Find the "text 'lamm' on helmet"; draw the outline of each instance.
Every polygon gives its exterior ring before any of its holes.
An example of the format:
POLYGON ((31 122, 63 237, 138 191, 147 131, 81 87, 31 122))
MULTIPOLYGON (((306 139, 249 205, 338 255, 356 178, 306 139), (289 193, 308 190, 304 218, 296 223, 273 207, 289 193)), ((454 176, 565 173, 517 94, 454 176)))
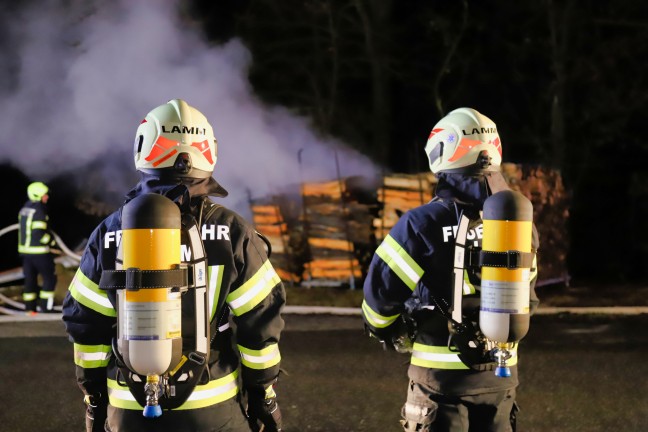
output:
POLYGON ((176 177, 206 178, 211 176, 217 160, 217 144, 212 127, 205 116, 197 109, 180 99, 173 99, 167 103, 159 106, 148 113, 137 129, 134 145, 134 162, 137 170, 149 173, 167 172, 176 177))
POLYGON ((486 170, 491 171, 498 171, 502 158, 502 150, 500 138, 495 124, 492 120, 472 108, 459 108, 451 112, 443 118, 435 125, 428 138, 425 148, 429 161, 430 168, 433 173, 444 172, 465 172, 486 170))

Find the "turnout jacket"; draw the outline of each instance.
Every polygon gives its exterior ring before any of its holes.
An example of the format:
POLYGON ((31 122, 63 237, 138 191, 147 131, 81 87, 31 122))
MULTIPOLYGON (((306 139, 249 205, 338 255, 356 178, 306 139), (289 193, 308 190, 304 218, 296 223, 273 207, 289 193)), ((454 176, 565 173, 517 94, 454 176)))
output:
POLYGON ((19 222, 19 237, 18 250, 19 254, 23 255, 46 254, 50 252, 50 246, 53 240, 52 236, 49 229, 49 219, 46 206, 42 201, 27 201, 20 211, 18 216, 19 222))
MULTIPOLYGON (((372 260, 364 286, 363 317, 370 331, 379 337, 389 337, 396 332, 403 313, 415 318, 417 330, 408 374, 410 379, 427 384, 440 394, 462 396, 501 390, 517 386, 517 351, 513 350, 513 357, 510 361, 512 375, 508 378, 495 377, 493 370, 477 371, 462 362, 456 350, 449 347, 448 319, 439 312, 440 307, 448 311, 453 299, 453 265, 456 231, 462 213, 470 220, 466 243, 468 249, 480 250, 482 241, 482 222, 479 212, 490 193, 484 177, 440 173, 435 197, 431 202, 406 212, 399 220, 378 248, 372 260)), ((480 301, 480 271, 478 267, 466 265, 464 272, 462 308, 463 321, 469 320, 478 325, 480 301)), ((537 273, 536 268, 531 271, 530 306, 533 311, 538 302, 534 289, 537 273)), ((532 247, 537 250, 538 238, 534 227, 532 247)), ((501 176, 500 172, 487 174, 501 176)))
MULTIPOLYGON (((241 384, 248 390, 262 391, 275 382, 279 372, 281 358, 278 344, 284 324, 280 314, 285 301, 285 291, 280 279, 268 259, 263 242, 249 223, 236 213, 209 200, 205 194, 214 195, 214 188, 205 187, 205 183, 169 185, 150 175, 145 175, 135 189, 128 194, 126 202, 138 195, 148 193, 163 194, 177 203, 183 212, 192 211, 198 223, 207 257, 207 286, 210 318, 211 350, 209 360, 209 382, 198 384, 189 398, 179 409, 190 415, 192 409, 209 407, 238 396, 241 384), (200 221, 201 210, 206 219, 200 221)), ((99 288, 102 271, 115 269, 116 251, 121 238, 121 208, 99 224, 90 237, 78 270, 72 281, 63 306, 63 318, 67 332, 74 346, 77 382, 85 394, 102 397, 108 395, 109 403, 116 408, 138 410, 142 409, 117 374, 116 360, 110 344, 116 336, 115 290, 105 291, 99 288)), ((217 184, 210 178, 210 185, 217 184)), ((183 313, 183 328, 186 319, 183 313)))

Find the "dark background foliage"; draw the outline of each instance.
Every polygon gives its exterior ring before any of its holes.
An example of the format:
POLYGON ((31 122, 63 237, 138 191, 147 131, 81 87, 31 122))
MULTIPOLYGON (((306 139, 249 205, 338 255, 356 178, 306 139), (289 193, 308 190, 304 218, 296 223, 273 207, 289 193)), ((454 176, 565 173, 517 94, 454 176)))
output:
POLYGON ((643 263, 648 247, 648 180, 647 176, 648 144, 644 132, 648 94, 645 59, 648 55, 648 7, 644 1, 548 0, 529 2, 482 1, 304 0, 274 1, 270 0, 222 1, 194 0, 190 9, 192 16, 203 21, 207 36, 217 42, 236 36, 244 39, 255 59, 250 78, 259 94, 269 101, 279 103, 312 117, 321 131, 339 136, 392 171, 415 172, 427 170, 423 147, 430 129, 445 113, 459 106, 473 106, 496 121, 504 144, 505 160, 517 163, 538 164, 560 170, 571 196, 569 227, 572 248, 569 257, 570 272, 578 280, 621 282, 646 279, 647 273, 643 263))
MULTIPOLYGON (((416 173, 429 169, 422 148, 433 125, 450 110, 462 106, 474 107, 496 121, 502 139, 505 161, 540 165, 560 170, 570 197, 568 266, 575 281, 626 282, 647 281, 648 271, 643 263, 648 255, 648 169, 648 143, 644 133, 648 95, 645 60, 648 56, 648 3, 634 0, 541 0, 530 2, 483 0, 428 1, 424 0, 190 0, 181 4, 186 23, 197 26, 214 45, 238 36, 251 51, 254 61, 249 77, 256 93, 264 100, 310 117, 320 133, 335 136, 367 155, 387 171, 416 173)), ((61 209, 74 202, 74 187, 62 179, 53 181, 53 189, 58 189, 61 209)), ((28 180, 17 171, 5 166, 2 182, 22 191, 28 180)), ((14 222, 14 208, 2 212, 2 226, 14 222)), ((71 228, 60 227, 62 237, 71 228)))

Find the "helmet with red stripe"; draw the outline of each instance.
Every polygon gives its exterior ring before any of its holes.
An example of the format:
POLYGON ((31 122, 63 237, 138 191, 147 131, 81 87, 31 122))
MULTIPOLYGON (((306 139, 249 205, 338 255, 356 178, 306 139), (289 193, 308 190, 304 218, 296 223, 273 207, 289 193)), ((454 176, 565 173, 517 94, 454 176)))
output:
POLYGON ((175 177, 206 178, 211 176, 217 160, 217 144, 212 127, 204 115, 198 110, 181 99, 173 99, 167 103, 157 107, 148 113, 137 129, 134 146, 134 159, 137 170, 149 173, 167 172, 175 177))
POLYGON ((470 108, 460 108, 451 112, 436 124, 430 134, 426 144, 425 151, 428 156, 430 168, 433 173, 444 172, 465 172, 498 171, 502 160, 502 149, 499 135, 495 123, 489 118, 470 108))

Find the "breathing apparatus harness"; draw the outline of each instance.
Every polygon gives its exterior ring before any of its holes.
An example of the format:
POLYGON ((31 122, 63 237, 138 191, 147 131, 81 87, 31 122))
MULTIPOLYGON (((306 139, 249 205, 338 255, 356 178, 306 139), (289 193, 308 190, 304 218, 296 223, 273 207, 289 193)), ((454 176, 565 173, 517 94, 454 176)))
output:
MULTIPOLYGON (((418 299, 409 300, 406 304, 406 315, 405 322, 416 322, 412 317, 419 309, 432 309, 444 317, 448 322, 449 336, 447 346, 449 350, 457 353, 462 362, 474 370, 481 371, 487 371, 496 369, 498 362, 496 346, 494 341, 489 340, 482 332, 476 319, 465 316, 462 311, 464 280, 464 273, 466 269, 480 269, 485 265, 493 267, 504 267, 510 269, 521 267, 530 267, 535 255, 534 253, 514 252, 498 252, 484 251, 476 247, 468 247, 466 243, 470 220, 458 207, 456 201, 451 200, 457 215, 458 224, 455 240, 453 259, 452 282, 452 307, 443 297, 431 295, 430 299, 432 308, 421 305, 418 299)), ((500 173, 486 173, 484 176, 491 195, 502 190, 510 190, 500 173)))
MULTIPOLYGON (((208 199, 204 198, 201 202, 198 220, 188 211, 181 214, 182 236, 188 245, 191 259, 172 269, 166 270, 141 270, 136 268, 122 269, 122 249, 120 244, 117 254, 116 270, 106 270, 101 274, 100 289, 120 291, 171 287, 180 293, 184 312, 186 307, 193 310, 193 317, 187 317, 183 314, 182 320, 189 325, 182 325, 182 355, 177 365, 161 377, 158 389, 152 388, 147 381, 147 377, 133 372, 127 365, 120 350, 117 336, 112 341, 112 350, 115 355, 118 372, 117 380, 119 384, 126 385, 139 404, 145 407, 151 403, 151 398, 164 409, 175 409, 182 405, 189 397, 197 384, 207 384, 210 380, 208 363, 210 356, 211 346, 216 334, 210 340, 210 326, 208 308, 203 296, 197 293, 197 288, 205 288, 204 284, 198 287, 197 282, 206 280, 207 259, 199 228, 203 219, 207 219, 219 206, 212 203, 204 217, 202 212, 208 199)), ((116 295, 116 310, 120 310, 119 295, 116 295)))

